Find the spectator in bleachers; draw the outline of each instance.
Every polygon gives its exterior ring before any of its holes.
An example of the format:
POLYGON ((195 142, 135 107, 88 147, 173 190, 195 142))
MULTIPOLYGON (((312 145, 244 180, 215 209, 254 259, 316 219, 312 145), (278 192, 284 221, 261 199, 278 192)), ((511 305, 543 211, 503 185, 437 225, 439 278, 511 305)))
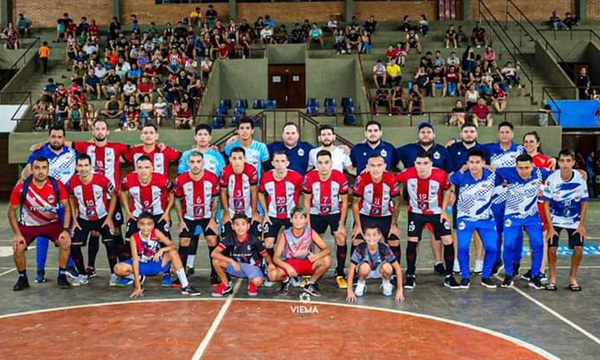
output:
POLYGON ((429 22, 428 22, 426 14, 421 14, 420 17, 420 19, 418 23, 419 32, 424 36, 422 37, 427 37, 427 35, 429 31, 429 22))
POLYGON ((121 23, 118 21, 117 17, 113 17, 109 27, 109 31, 108 38, 111 39, 116 40, 118 36, 122 29, 121 23))
POLYGON ((480 98, 479 92, 476 90, 475 83, 471 82, 464 96, 464 102, 466 105, 466 109, 468 113, 471 109, 473 107, 477 104, 480 98))
POLYGON ((68 100, 66 97, 62 97, 56 102, 55 120, 54 124, 65 127, 66 118, 67 119, 69 115, 70 109, 68 102, 68 100))
POLYGON ((286 28, 284 24, 283 24, 278 27, 276 31, 275 30, 274 39, 275 43, 279 44, 283 44, 287 43, 288 39, 288 33, 286 28))
POLYGON ((363 29, 360 30, 360 39, 359 52, 361 53, 370 54, 371 48, 371 39, 370 35, 367 31, 367 30, 363 28, 363 29))
POLYGON ((348 54, 351 54, 353 49, 354 49, 358 52, 360 52, 361 44, 360 36, 354 28, 353 27, 347 35, 345 40, 346 44, 346 50, 348 54))
POLYGON ((87 124, 87 121, 85 121, 85 111, 82 104, 77 103, 70 106, 67 118, 65 122, 65 129, 69 130, 73 130, 80 131, 85 130, 85 124, 87 124))
POLYGON ((512 85, 516 85, 520 88, 522 87, 519 80, 518 73, 520 66, 519 62, 516 63, 515 67, 512 62, 508 61, 505 65, 505 66, 506 67, 502 68, 501 73, 507 84, 510 89, 514 86, 512 85))
POLYGON ((558 13, 555 9, 554 11, 553 9, 552 14, 549 20, 549 24, 552 29, 557 30, 561 29, 563 28, 563 24, 561 19, 558 15, 558 13))
POLYGON ((326 31, 332 33, 336 30, 338 29, 339 23, 335 18, 335 16, 334 15, 330 15, 329 19, 326 24, 326 28, 325 26, 326 31))
POLYGON ((389 116, 392 116, 392 108, 390 92, 386 89, 378 89, 375 94, 375 97, 373 101, 373 111, 374 115, 379 113, 378 107, 380 106, 384 106, 388 109, 387 110, 389 116))
POLYGON ((441 67, 445 67, 445 62, 442 56, 441 57, 441 52, 440 50, 436 50, 435 55, 435 57, 433 61, 433 66, 436 67, 436 66, 441 67))
POLYGON ((161 124, 162 120, 170 116, 169 107, 169 106, 165 101, 163 97, 159 95, 155 104, 154 105, 154 113, 156 116, 157 122, 156 126, 161 126, 161 124))
POLYGON ((483 45, 483 46, 487 46, 488 42, 485 29, 482 27, 479 21, 477 21, 474 28, 473 28, 471 37, 471 41, 470 45, 478 46, 476 47, 479 48, 483 45))
POLYGON ((469 71, 473 71, 476 67, 477 63, 476 57, 473 48, 470 46, 468 46, 463 54, 462 61, 462 67, 467 70, 469 71))
POLYGON ((376 31, 377 27, 378 24, 373 15, 371 15, 364 25, 364 29, 370 34, 374 33, 376 31))
POLYGON ((350 33, 350 32, 353 28, 357 33, 361 29, 361 25, 359 24, 356 16, 352 16, 351 21, 347 23, 346 29, 346 33, 350 33))
POLYGON ((466 111, 462 104, 463 103, 459 100, 458 99, 455 103, 454 107, 450 116, 447 123, 448 126, 456 126, 460 128, 465 122, 465 117, 466 111))
POLYGON ((442 90, 442 94, 445 94, 446 82, 444 68, 436 65, 431 73, 431 82, 430 80, 431 88, 430 93, 431 97, 435 97, 436 91, 438 89, 442 90))
POLYGON ((377 60, 377 61, 373 68, 373 77, 375 84, 378 90, 381 87, 385 87, 387 82, 387 72, 386 68, 383 63, 382 60, 377 60))
POLYGON ((346 38, 344 34, 344 30, 343 29, 339 29, 335 31, 334 30, 334 35, 335 41, 333 46, 336 52, 336 55, 343 54, 347 53, 346 52, 346 45, 345 40, 346 38))
POLYGON ((194 118, 192 110, 189 106, 188 102, 183 101, 181 104, 175 105, 173 106, 175 122, 175 128, 177 129, 181 128, 186 129, 191 129, 194 123, 194 118))
POLYGON ((456 66, 448 66, 448 69, 445 74, 445 79, 443 91, 442 95, 443 97, 450 96, 460 95, 460 92, 458 90, 458 86, 460 74, 456 70, 456 66))
POLYGON ((462 43, 467 44, 469 43, 469 39, 466 34, 464 30, 464 26, 463 25, 459 25, 457 33, 457 39, 459 48, 460 47, 462 43))
POLYGON ((409 15, 405 15, 403 18, 400 28, 402 31, 407 32, 411 29, 411 27, 409 15))
POLYGON ((309 37, 310 41, 308 45, 309 50, 310 49, 312 44, 315 43, 319 43, 322 50, 323 46, 323 34, 321 29, 319 29, 316 23, 313 23, 309 32, 309 37))
POLYGON ((489 108, 485 102, 484 98, 479 98, 479 99, 476 105, 472 107, 471 111, 472 113, 472 121, 477 125, 484 125, 488 127, 492 127, 493 121, 489 108))
POLYGON ((105 101, 103 110, 101 110, 101 115, 106 118, 111 119, 117 119, 122 115, 123 111, 123 103, 119 100, 118 100, 117 96, 113 94, 109 99, 105 101))
POLYGON ((265 17, 264 22, 266 26, 271 26, 269 27, 274 28, 276 24, 276 22, 272 19, 271 19, 270 15, 266 14, 265 17))
POLYGON ((406 37, 406 46, 407 52, 414 48, 417 52, 419 54, 421 54, 422 50, 420 39, 418 34, 416 34, 414 29, 410 29, 407 34, 406 37))
POLYGON ((195 9, 190 12, 189 17, 190 22, 195 26, 196 26, 201 22, 202 18, 202 13, 200 7, 196 7, 195 9))
POLYGON ((100 100, 102 94, 100 80, 95 74, 95 68, 90 68, 85 78, 85 91, 88 96, 96 95, 98 101, 100 100))
POLYGON ((312 28, 312 24, 310 23, 308 19, 305 19, 301 27, 302 30, 304 31, 306 39, 307 38, 309 38, 310 32, 312 28))
POLYGON ((424 111, 424 103, 423 94, 416 83, 413 83, 412 87, 409 92, 408 97, 408 114, 414 114, 414 110, 415 106, 419 108, 419 114, 422 114, 424 111))
POLYGON ((65 35, 67 26, 73 20, 69 18, 69 17, 68 13, 64 13, 62 17, 58 19, 57 20, 57 24, 56 28, 57 34, 57 39, 53 42, 60 42, 60 41, 65 39, 65 35))
POLYGON ((3 48, 7 49, 20 49, 20 36, 18 31, 12 22, 9 22, 7 28, 3 30, 0 38, 7 40, 6 41, 3 48))
POLYGON ((260 34, 261 42, 266 45, 267 44, 272 44, 274 43, 273 36, 273 30, 270 26, 266 25, 265 26, 261 31, 260 34))
POLYGON ((25 17, 23 13, 19 13, 18 15, 17 26, 19 32, 21 36, 29 36, 30 34, 32 23, 29 19, 25 17))
POLYGON ((211 4, 210 4, 205 14, 206 21, 208 26, 211 27, 215 26, 217 18, 218 18, 218 12, 213 8, 215 7, 211 4))
POLYGON ((291 32, 289 42, 294 44, 298 44, 306 42, 306 36, 300 25, 300 23, 295 23, 294 29, 291 32))
POLYGON ((490 46, 487 46, 484 52, 483 56, 484 60, 483 67, 484 71, 495 70, 497 66, 496 59, 496 53, 494 49, 490 46))
POLYGON ((397 63, 393 62, 389 62, 386 67, 387 79, 387 83, 391 85, 392 86, 396 85, 400 85, 402 79, 401 70, 400 66, 397 63))
POLYGON ((459 69, 461 65, 461 61, 458 57, 454 51, 452 52, 451 52, 449 57, 447 58, 446 62, 447 66, 454 66, 458 69, 459 69))
POLYGON ((579 74, 576 80, 576 85, 578 89, 579 94, 579 98, 580 100, 584 100, 588 99, 586 92, 589 87, 591 83, 591 79, 587 73, 587 69, 586 67, 582 67, 579 72, 579 74))
POLYGON ((33 108, 33 115, 35 123, 34 126, 34 130, 41 129, 47 129, 52 124, 54 117, 54 112, 55 110, 51 100, 51 96, 44 95, 37 101, 33 108))
POLYGON ((506 109, 507 103, 507 99, 506 92, 500 87, 498 83, 494 83, 491 95, 492 94, 491 98, 492 104, 498 113, 503 113, 506 109))
POLYGON ((448 29, 445 34, 445 47, 448 48, 450 47, 450 44, 453 44, 454 48, 457 48, 458 44, 458 35, 455 29, 454 25, 450 25, 448 29))
POLYGON ((565 15, 565 20, 564 18, 563 23, 564 27, 568 30, 571 30, 574 26, 578 26, 579 21, 578 17, 573 15, 569 12, 566 12, 565 15))
POLYGON ((406 105, 404 89, 399 85, 394 85, 392 89, 391 96, 392 113, 399 114, 407 109, 406 105))
POLYGON ((419 91, 424 95, 422 96, 429 96, 430 92, 430 76, 429 74, 424 67, 419 67, 416 74, 415 75, 414 80, 415 78, 415 83, 418 87, 419 91))
POLYGON ((395 53, 397 58, 396 62, 401 66, 405 66, 405 61, 407 54, 406 46, 405 46, 404 42, 397 42, 395 50, 395 53))

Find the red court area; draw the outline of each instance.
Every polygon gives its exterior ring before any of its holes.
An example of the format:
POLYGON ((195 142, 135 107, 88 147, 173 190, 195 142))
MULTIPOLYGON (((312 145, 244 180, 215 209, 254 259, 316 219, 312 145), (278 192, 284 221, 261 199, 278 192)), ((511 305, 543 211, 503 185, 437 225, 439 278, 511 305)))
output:
MULTIPOLYGON (((297 359, 316 358, 320 360, 331 359, 478 359, 544 359, 541 355, 508 340, 461 326, 434 320, 402 314, 368 309, 311 303, 233 300, 223 316, 203 354, 203 359, 297 359), (293 306, 306 306, 302 310, 293 306)), ((191 359, 210 328, 219 311, 226 303, 222 300, 189 301, 134 302, 51 311, 4 318, 0 319, 0 359, 63 359, 67 357, 82 359, 191 359)))

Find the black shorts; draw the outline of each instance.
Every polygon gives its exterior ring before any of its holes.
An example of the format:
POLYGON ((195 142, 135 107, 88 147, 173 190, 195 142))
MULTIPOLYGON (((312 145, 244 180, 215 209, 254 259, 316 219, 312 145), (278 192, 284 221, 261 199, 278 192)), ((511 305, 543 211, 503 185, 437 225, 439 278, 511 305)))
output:
POLYGON ((410 212, 408 214, 408 222, 407 233, 408 237, 417 237, 420 241, 422 236, 422 232, 426 225, 426 224, 430 224, 433 228, 436 240, 440 240, 442 236, 447 236, 451 235, 451 225, 446 222, 440 222, 441 214, 433 215, 426 215, 410 212))
POLYGON ((331 230, 332 236, 338 230, 341 214, 337 214, 323 215, 315 215, 311 214, 310 216, 311 228, 321 235, 325 233, 328 226, 331 230))
POLYGON ((118 201, 113 214, 113 223, 115 227, 119 227, 123 225, 124 221, 124 218, 121 206, 120 201, 118 201))
MULTIPOLYGON (((260 223, 256 221, 253 220, 250 227, 249 232, 253 235, 257 237, 257 238, 260 237, 262 231, 262 227, 260 223)), ((231 221, 228 222, 222 225, 222 235, 220 236, 224 237, 229 234, 234 234, 234 230, 233 230, 231 221)))
MULTIPOLYGON (((154 218, 155 224, 155 228, 159 230, 166 236, 171 240, 170 230, 170 225, 164 221, 159 221, 159 218, 163 215, 155 215, 154 218)), ((139 231, 137 224, 137 219, 130 219, 127 223, 126 227, 126 231, 125 238, 130 239, 135 233, 139 231)))
POLYGON ((217 235, 213 229, 208 228, 208 226, 210 219, 193 220, 183 219, 188 229, 183 231, 179 233, 179 238, 191 238, 194 236, 197 226, 201 227, 203 232, 204 236, 215 236, 217 235))
POLYGON ((556 236, 549 240, 548 245, 550 247, 558 247, 560 234, 561 234, 562 230, 566 230, 568 235, 569 248, 573 250, 575 246, 583 246, 584 240, 579 233, 575 233, 576 229, 563 228, 555 226, 554 228, 557 234, 556 236))
MULTIPOLYGON (((394 234, 388 237, 391 228, 392 222, 392 216, 380 217, 373 217, 361 214, 360 213, 361 225, 361 229, 364 234, 365 229, 369 227, 374 227, 379 228, 382 235, 385 240, 399 240, 399 238, 394 234)), ((361 234, 356 235, 356 239, 361 240, 365 240, 361 234)))
POLYGON ((272 224, 268 224, 268 223, 263 226, 263 233, 265 238, 276 238, 278 234, 280 229, 283 227, 286 229, 291 227, 291 221, 288 219, 282 219, 272 218, 271 220, 272 224))
POLYGON ((110 231, 109 226, 101 226, 106 221, 106 217, 100 219, 94 221, 90 221, 80 218, 76 218, 80 228, 75 228, 73 232, 71 244, 73 245, 86 246, 88 237, 92 231, 99 231, 102 238, 103 243, 113 242, 114 236, 110 231))

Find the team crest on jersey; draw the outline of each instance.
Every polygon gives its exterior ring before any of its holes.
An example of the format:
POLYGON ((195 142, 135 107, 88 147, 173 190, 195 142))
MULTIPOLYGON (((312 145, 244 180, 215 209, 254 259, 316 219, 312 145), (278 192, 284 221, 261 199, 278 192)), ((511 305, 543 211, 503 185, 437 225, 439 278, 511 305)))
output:
POLYGON ((88 208, 86 212, 87 216, 89 217, 94 216, 95 212, 93 209, 89 208, 88 208))
POLYGON ((433 157, 435 160, 439 160, 441 156, 440 157, 440 153, 436 151, 433 155, 433 157))
POLYGON ((241 208, 243 205, 243 201, 241 200, 235 200, 234 203, 235 208, 241 208))
POLYGON ((373 213, 373 215, 379 215, 381 212, 381 210, 377 208, 376 208, 372 211, 373 213))
POLYGON ((467 225, 463 222, 460 222, 458 226, 458 229, 461 230, 465 230, 466 226, 467 225))
POLYGON ((386 157, 387 155, 387 151, 384 149, 381 150, 381 155, 382 157, 386 157))
POLYGON ((509 219, 506 219, 504 226, 507 227, 511 227, 512 223, 513 222, 509 219))
POLYGON ((299 154, 297 155, 301 157, 305 155, 305 153, 303 149, 301 148, 300 148, 297 153, 299 154))
POLYGON ((411 221, 408 227, 408 231, 411 232, 415 230, 416 226, 414 222, 415 221, 411 221))
POLYGON ((327 213, 331 211, 331 210, 330 208, 326 206, 327 207, 322 207, 322 212, 327 213))
POLYGON ((443 225, 446 230, 450 230, 450 225, 446 220, 445 222, 444 220, 443 225))
POLYGON ((50 202, 54 202, 55 198, 54 195, 50 194, 48 197, 48 201, 50 202))

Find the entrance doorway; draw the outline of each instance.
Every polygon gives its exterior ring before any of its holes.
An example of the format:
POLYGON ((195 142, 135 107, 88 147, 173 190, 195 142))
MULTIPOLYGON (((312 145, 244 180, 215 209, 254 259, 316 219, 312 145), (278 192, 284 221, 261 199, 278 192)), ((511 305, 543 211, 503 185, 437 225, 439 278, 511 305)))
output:
POLYGON ((298 65, 269 65, 269 86, 268 93, 269 99, 277 101, 277 108, 304 108, 306 101, 306 93, 305 64, 298 65))

